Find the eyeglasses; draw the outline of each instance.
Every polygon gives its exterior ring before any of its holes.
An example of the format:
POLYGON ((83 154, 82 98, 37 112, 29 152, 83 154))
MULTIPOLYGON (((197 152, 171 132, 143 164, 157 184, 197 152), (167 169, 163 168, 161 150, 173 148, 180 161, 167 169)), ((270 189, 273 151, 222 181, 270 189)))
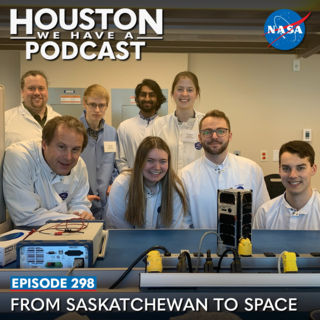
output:
POLYGON ((94 110, 95 110, 98 106, 100 110, 103 110, 109 105, 105 104, 99 104, 99 105, 95 103, 87 103, 86 101, 86 103, 89 108, 89 109, 94 110))
POLYGON ((156 98, 156 94, 153 92, 141 92, 139 96, 143 98, 147 98, 145 97, 149 96, 149 98, 156 98))
POLYGON ((227 128, 219 128, 215 130, 209 129, 207 129, 201 130, 201 132, 203 136, 203 137, 207 138, 211 138, 213 136, 214 132, 215 132, 218 137, 222 137, 225 136, 228 130, 227 128))

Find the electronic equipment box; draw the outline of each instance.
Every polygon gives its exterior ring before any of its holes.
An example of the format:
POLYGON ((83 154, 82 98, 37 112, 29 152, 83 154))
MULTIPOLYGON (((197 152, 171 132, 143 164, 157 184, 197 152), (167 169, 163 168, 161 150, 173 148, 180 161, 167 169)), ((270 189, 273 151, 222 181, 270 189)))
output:
POLYGON ((224 244, 229 247, 237 249, 239 240, 242 237, 248 237, 251 241, 252 233, 252 190, 234 189, 228 189, 224 190, 218 190, 217 213, 217 230, 224 244))
POLYGON ((16 260, 16 246, 18 242, 23 240, 28 234, 30 232, 23 230, 21 230, 15 229, 10 231, 3 234, 0 234, 0 266, 4 266, 16 260))
POLYGON ((103 258, 105 254, 108 237, 108 231, 103 231, 103 221, 86 221, 87 227, 80 230, 80 232, 63 233, 62 235, 56 235, 57 229, 56 230, 57 222, 52 223, 48 223, 29 236, 27 239, 17 244, 17 266, 24 269, 37 268, 49 268, 53 269, 62 268, 72 268, 75 259, 83 259, 83 268, 93 267, 97 257, 103 258))

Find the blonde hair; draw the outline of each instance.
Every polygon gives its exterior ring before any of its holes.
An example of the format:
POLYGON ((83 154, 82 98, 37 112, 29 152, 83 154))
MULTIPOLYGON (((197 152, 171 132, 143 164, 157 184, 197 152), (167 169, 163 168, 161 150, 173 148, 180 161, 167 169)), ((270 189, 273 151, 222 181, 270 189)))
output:
POLYGON ((96 84, 89 86, 84 93, 83 100, 87 102, 87 98, 89 97, 93 97, 102 99, 106 99, 106 103, 108 104, 110 100, 110 97, 107 90, 102 86, 97 84, 96 84))
POLYGON ((146 164, 150 151, 156 148, 163 150, 168 154, 168 170, 165 176, 160 181, 162 189, 160 220, 165 227, 170 227, 173 219, 173 204, 174 192, 177 192, 182 203, 183 209, 185 214, 187 210, 187 205, 184 188, 181 181, 174 171, 171 164, 171 155, 170 150, 165 141, 158 137, 149 136, 142 141, 137 151, 133 169, 131 170, 131 174, 128 191, 126 196, 128 201, 128 203, 125 215, 125 220, 129 222, 132 225, 142 227, 145 222, 145 207, 146 199, 144 189, 143 176, 142 171, 146 164))

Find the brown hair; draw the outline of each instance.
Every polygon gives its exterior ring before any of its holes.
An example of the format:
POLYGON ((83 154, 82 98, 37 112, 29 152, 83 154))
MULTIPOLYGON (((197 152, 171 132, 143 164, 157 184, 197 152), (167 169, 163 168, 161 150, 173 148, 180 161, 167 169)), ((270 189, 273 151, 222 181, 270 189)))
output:
POLYGON ((202 124, 204 120, 205 119, 209 117, 221 118, 225 120, 227 124, 229 132, 231 132, 231 125, 229 119, 225 114, 225 113, 219 110, 212 110, 208 112, 204 115, 204 117, 200 120, 199 127, 199 133, 201 132, 202 128, 202 124))
POLYGON ((306 157, 308 157, 311 167, 314 165, 315 157, 315 152, 312 146, 308 143, 304 141, 298 140, 294 140, 296 141, 291 141, 286 143, 281 146, 279 153, 279 165, 281 165, 281 156, 284 152, 288 152, 292 154, 298 154, 298 156, 302 159, 306 157))
POLYGON ((125 215, 125 220, 135 226, 141 227, 145 222, 145 196, 143 180, 142 170, 146 164, 150 151, 156 148, 163 150, 168 154, 168 170, 166 174, 160 182, 162 187, 161 208, 160 219, 162 224, 166 227, 170 227, 173 219, 173 204, 174 192, 177 192, 182 203, 184 213, 186 213, 187 208, 187 204, 185 196, 185 191, 182 183, 174 171, 171 164, 171 155, 170 150, 165 141, 158 137, 148 136, 143 140, 138 148, 136 155, 133 169, 131 170, 131 174, 128 191, 126 196, 128 201, 127 209, 125 215))
POLYGON ((110 100, 110 97, 107 90, 102 86, 97 84, 93 84, 86 89, 83 96, 83 99, 86 103, 88 97, 100 98, 101 99, 106 99, 106 103, 108 104, 110 100))
POLYGON ((48 80, 46 76, 43 71, 37 70, 31 70, 27 72, 21 77, 20 84, 22 91, 24 88, 25 82, 25 78, 29 76, 34 76, 34 77, 38 75, 42 76, 45 79, 47 87, 48 89, 48 80))
POLYGON ((54 137, 56 129, 58 126, 63 125, 76 130, 79 134, 82 134, 84 138, 81 151, 83 151, 87 145, 88 141, 88 138, 86 129, 81 121, 80 121, 74 117, 66 115, 62 115, 64 116, 59 116, 55 117, 47 122, 44 127, 42 133, 42 139, 45 143, 46 145, 50 145, 50 144, 54 137))
POLYGON ((189 71, 185 71, 181 72, 176 75, 172 84, 171 93, 171 95, 173 95, 175 87, 180 79, 185 78, 189 78, 193 83, 196 89, 196 92, 200 99, 200 89, 199 82, 197 76, 193 73, 189 71))

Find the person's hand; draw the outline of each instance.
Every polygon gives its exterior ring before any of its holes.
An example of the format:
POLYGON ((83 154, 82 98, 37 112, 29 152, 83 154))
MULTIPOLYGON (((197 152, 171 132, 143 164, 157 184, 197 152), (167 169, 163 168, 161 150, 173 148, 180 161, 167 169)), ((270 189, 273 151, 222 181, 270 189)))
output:
POLYGON ((95 219, 92 213, 85 211, 84 210, 81 214, 78 212, 76 212, 72 213, 79 216, 79 218, 87 220, 95 220, 95 219))
POLYGON ((96 200, 100 201, 100 197, 99 197, 95 195, 88 195, 87 197, 90 202, 94 201, 92 200, 96 200))
POLYGON ((107 188, 106 196, 110 196, 109 195, 112 185, 109 185, 108 190, 107 188))

